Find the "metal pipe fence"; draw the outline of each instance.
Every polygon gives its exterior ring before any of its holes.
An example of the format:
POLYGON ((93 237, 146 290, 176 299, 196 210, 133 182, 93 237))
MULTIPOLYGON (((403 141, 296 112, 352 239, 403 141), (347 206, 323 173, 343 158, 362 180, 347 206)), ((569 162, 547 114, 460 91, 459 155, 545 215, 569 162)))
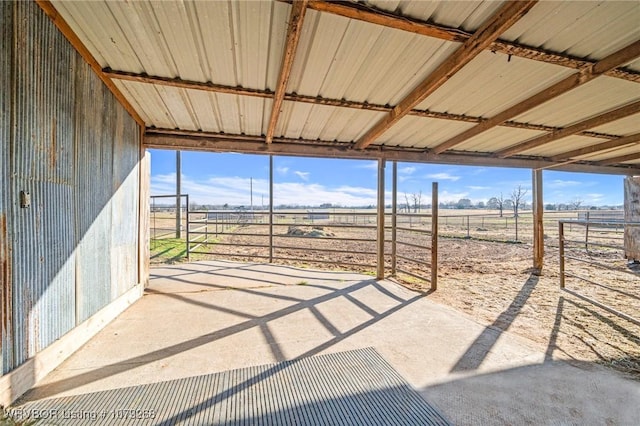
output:
POLYGON ((638 291, 638 280, 640 276, 640 268, 632 268, 625 258, 624 232, 631 228, 640 227, 640 222, 601 221, 589 220, 560 220, 558 224, 559 244, 559 283, 562 290, 628 321, 640 325, 640 319, 634 317, 615 308, 583 292, 590 288, 579 285, 585 283, 600 290, 599 297, 607 297, 611 294, 621 295, 626 298, 630 298, 636 301, 636 305, 640 308, 640 291, 638 291), (593 276, 600 276, 597 271, 607 270, 607 283, 596 280, 593 276), (566 284, 570 281, 578 286, 582 291, 568 289, 566 284))
POLYGON ((182 214, 179 228, 176 219, 178 216, 178 209, 176 203, 178 196, 174 195, 158 195, 150 196, 150 240, 157 240, 171 238, 180 238, 180 231, 186 229, 186 213, 189 203, 189 198, 187 194, 180 195, 181 202, 179 207, 182 214), (168 200, 168 202, 163 202, 163 200, 168 200))

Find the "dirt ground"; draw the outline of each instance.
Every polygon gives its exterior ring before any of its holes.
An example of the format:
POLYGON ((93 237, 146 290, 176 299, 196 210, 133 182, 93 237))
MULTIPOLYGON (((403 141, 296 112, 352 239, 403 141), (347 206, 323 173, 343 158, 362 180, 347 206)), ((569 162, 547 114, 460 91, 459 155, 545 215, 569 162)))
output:
MULTIPOLYGON (((640 380, 640 325, 615 315, 587 301, 575 294, 560 289, 557 238, 548 238, 543 272, 538 276, 532 269, 532 246, 527 243, 509 243, 442 237, 439 241, 438 290, 428 295, 433 300, 464 312, 483 324, 523 336, 536 343, 549 359, 557 359, 596 362, 626 373, 640 380)), ((287 227, 275 227, 274 245, 287 247, 274 250, 275 257, 291 257, 297 260, 276 260, 280 263, 306 267, 351 270, 372 274, 375 269, 375 228, 356 229, 329 227, 323 229, 340 238, 369 240, 365 241, 333 241, 329 238, 286 238, 287 227), (338 266, 316 260, 339 261, 346 265, 338 266), (305 247, 317 251, 301 251, 296 247, 305 247), (322 252, 320 248, 334 250, 322 252)), ((626 274, 575 262, 567 265, 566 270, 592 280, 592 284, 571 278, 566 281, 566 288, 596 300, 636 319, 640 318, 640 268, 630 269, 620 255, 605 251, 597 253, 578 247, 571 255, 588 256, 597 261, 607 259, 607 263, 634 273, 626 274)), ((262 261, 246 255, 267 256, 268 249, 261 247, 248 247, 247 244, 268 245, 268 227, 247 224, 233 229, 230 234, 218 236, 212 250, 239 254, 226 259, 262 261)), ((429 283, 406 276, 400 283, 414 289, 427 292, 429 283)), ((429 261, 428 250, 404 246, 404 255, 429 261)), ((413 265, 409 267, 406 261, 403 266, 420 275, 429 277, 428 266, 413 265)), ((429 246, 430 235, 412 236, 410 241, 429 246)))

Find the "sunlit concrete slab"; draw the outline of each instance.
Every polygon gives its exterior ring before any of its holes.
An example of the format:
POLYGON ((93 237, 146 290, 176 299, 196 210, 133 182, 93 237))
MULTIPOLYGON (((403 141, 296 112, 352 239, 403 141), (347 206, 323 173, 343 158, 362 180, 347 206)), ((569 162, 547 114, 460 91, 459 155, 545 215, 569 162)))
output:
POLYGON ((152 268, 150 285, 142 298, 26 395, 23 401, 66 396, 159 382, 306 357, 372 347, 412 386, 456 424, 504 423, 631 424, 640 417, 640 384, 592 364, 573 366, 565 363, 545 361, 545 354, 526 339, 478 323, 458 311, 431 301, 428 296, 411 291, 391 281, 376 281, 369 276, 345 272, 328 272, 282 266, 218 261, 207 261, 152 268))

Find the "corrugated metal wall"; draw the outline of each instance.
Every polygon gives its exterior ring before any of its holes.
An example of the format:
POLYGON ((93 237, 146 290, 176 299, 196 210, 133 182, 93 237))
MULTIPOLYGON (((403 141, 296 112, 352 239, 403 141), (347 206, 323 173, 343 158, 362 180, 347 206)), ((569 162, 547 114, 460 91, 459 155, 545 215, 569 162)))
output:
POLYGON ((8 72, 2 72, 2 87, 10 89, 10 121, 3 123, 2 130, 11 129, 8 142, 10 155, 8 167, 9 182, 3 178, 3 193, 9 197, 8 210, 11 282, 5 289, 11 290, 12 337, 3 343, 3 372, 7 372, 46 347, 137 283, 138 170, 139 136, 137 125, 93 72, 34 2, 13 2, 2 5, 4 28, 11 32, 8 40, 11 60, 8 72), (31 195, 31 207, 21 209, 19 202, 21 190, 31 195))

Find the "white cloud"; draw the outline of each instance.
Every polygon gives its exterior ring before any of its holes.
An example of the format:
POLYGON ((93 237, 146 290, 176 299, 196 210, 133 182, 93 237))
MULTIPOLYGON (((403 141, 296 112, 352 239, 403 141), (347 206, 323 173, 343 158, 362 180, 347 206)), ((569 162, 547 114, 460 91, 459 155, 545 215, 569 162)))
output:
POLYGON ((443 173, 437 173, 426 175, 426 178, 441 180, 447 180, 456 181, 460 179, 460 176, 455 176, 448 173, 447 173, 441 172, 443 173))
MULTIPOLYGON (((253 206, 257 208, 261 207, 263 203, 267 206, 269 195, 268 180, 254 178, 252 182, 250 178, 234 177, 213 177, 200 181, 195 181, 190 177, 183 174, 182 183, 183 193, 190 195, 190 201, 200 204, 222 205, 227 204, 234 206, 244 205, 248 207, 251 203, 251 183, 253 187, 253 206)), ((377 191, 371 188, 344 186, 333 188, 329 188, 319 184, 303 182, 283 182, 274 184, 274 204, 305 205, 319 205, 325 203, 330 203, 343 206, 364 206, 377 204, 377 191)), ((175 193, 175 173, 164 175, 156 175, 151 177, 151 194, 156 195, 167 195, 175 193)), ((391 203, 391 194, 386 192, 385 196, 387 205, 391 203)))
POLYGON ((398 168, 398 173, 401 174, 412 174, 416 171, 416 167, 410 166, 399 169, 398 168))
POLYGON ((578 181, 566 180, 555 179, 547 183, 548 188, 563 188, 579 186, 585 184, 578 181))
POLYGON ((449 192, 445 190, 444 191, 440 191, 438 195, 439 202, 449 202, 453 201, 456 202, 464 198, 469 198, 469 193, 467 192, 449 192))
POLYGON ((290 168, 281 166, 280 167, 276 167, 276 172, 282 175, 286 175, 290 168))
POLYGON ((377 170, 378 166, 378 163, 375 161, 367 161, 366 162, 362 162, 362 163, 357 165, 356 168, 365 169, 370 169, 377 170))
POLYGON ((468 189, 475 190, 488 190, 492 189, 492 187, 482 186, 467 186, 468 189))
POLYGON ((305 181, 308 181, 310 173, 309 172, 295 171, 294 172, 295 176, 296 175, 301 179, 305 181))

